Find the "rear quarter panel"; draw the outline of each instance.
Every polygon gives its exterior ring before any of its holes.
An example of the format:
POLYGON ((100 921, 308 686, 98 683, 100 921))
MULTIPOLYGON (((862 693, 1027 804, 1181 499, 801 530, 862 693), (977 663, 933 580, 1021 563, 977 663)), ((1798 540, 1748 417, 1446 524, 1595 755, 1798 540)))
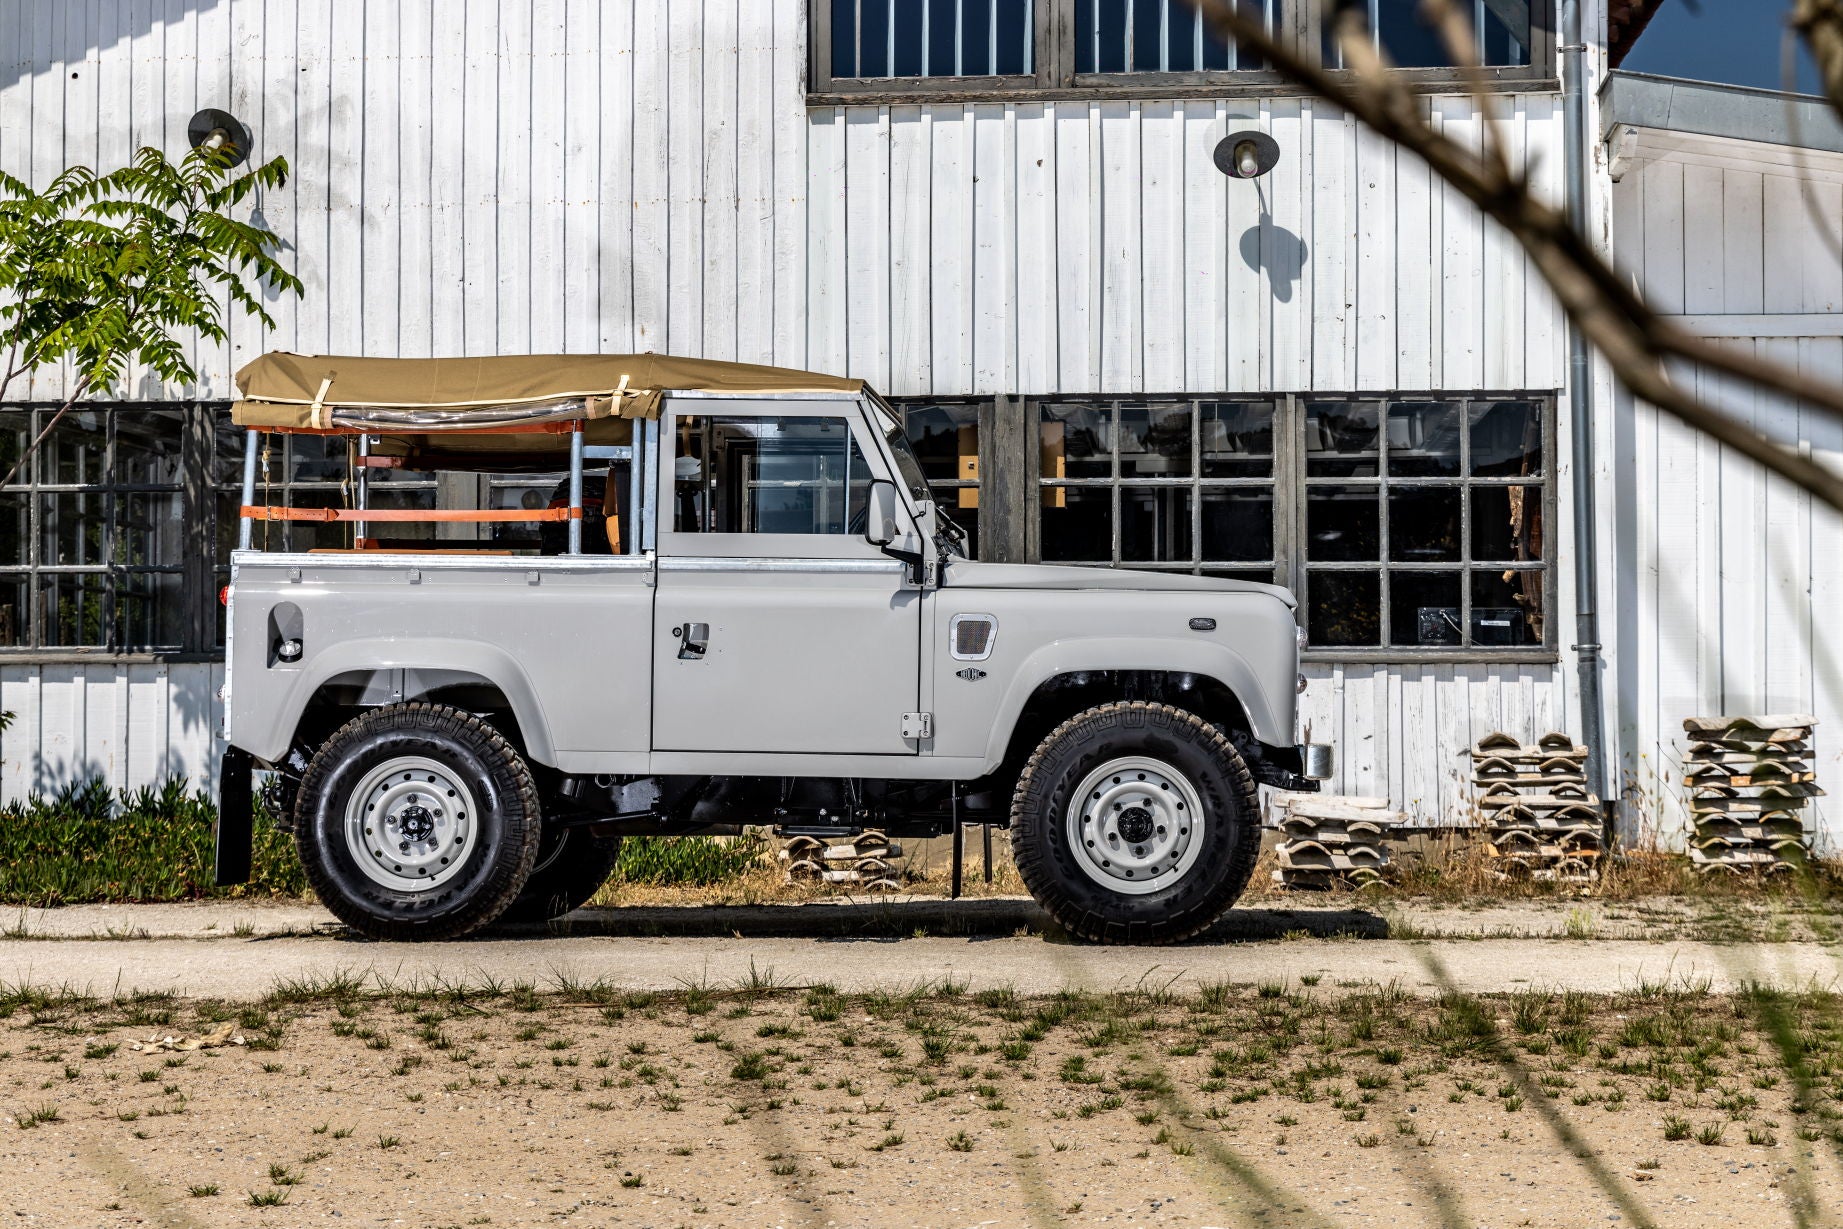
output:
POLYGON ((230 742, 272 762, 286 753, 303 710, 323 683, 353 672, 405 670, 411 689, 446 672, 477 674, 498 686, 507 696, 531 756, 540 762, 592 771, 615 771, 627 756, 645 757, 650 737, 652 567, 644 560, 609 557, 522 559, 489 562, 314 556, 239 555, 234 562, 227 733, 230 742), (269 611, 285 601, 300 607, 304 653, 295 663, 271 661, 269 611))

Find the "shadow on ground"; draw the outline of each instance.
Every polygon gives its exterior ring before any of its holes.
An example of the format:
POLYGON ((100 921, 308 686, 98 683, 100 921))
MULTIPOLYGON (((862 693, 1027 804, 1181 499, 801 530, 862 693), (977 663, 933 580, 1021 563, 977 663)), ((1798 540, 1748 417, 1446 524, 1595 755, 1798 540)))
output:
MULTIPOLYGON (((1028 899, 869 900, 790 904, 600 908, 580 910, 548 924, 493 927, 477 937, 488 939, 571 937, 677 937, 810 938, 818 940, 897 939, 919 937, 996 938, 1030 934, 1061 942, 1062 933, 1041 909, 1028 899)), ((1358 909, 1322 908, 1302 909, 1236 908, 1191 944, 1222 944, 1294 937, 1388 939, 1389 921, 1374 912, 1358 909)))

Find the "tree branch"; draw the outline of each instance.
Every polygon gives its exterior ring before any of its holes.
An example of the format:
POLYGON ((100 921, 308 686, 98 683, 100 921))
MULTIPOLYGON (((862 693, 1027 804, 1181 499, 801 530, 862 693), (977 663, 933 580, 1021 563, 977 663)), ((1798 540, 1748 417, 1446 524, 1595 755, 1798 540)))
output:
MULTIPOLYGON (((1421 157, 1435 173, 1505 229, 1525 251, 1567 315, 1630 390, 1693 427, 1717 438, 1842 511, 1843 476, 1744 426, 1674 385, 1663 367, 1668 359, 1723 373, 1843 421, 1843 390, 1788 368, 1715 346, 1662 319, 1592 248, 1561 212, 1534 197, 1525 174, 1510 167, 1488 140, 1480 153, 1463 147, 1432 127, 1415 96, 1375 52, 1360 17, 1347 9, 1337 29, 1353 72, 1335 75, 1267 32, 1262 23, 1221 0, 1191 0, 1221 37, 1256 53, 1284 77, 1352 114, 1374 130, 1421 157)), ((1470 44, 1454 36, 1461 19, 1445 0, 1423 0, 1448 42, 1470 44)), ((1839 63, 1843 63, 1843 0, 1800 0, 1837 11, 1839 63)))

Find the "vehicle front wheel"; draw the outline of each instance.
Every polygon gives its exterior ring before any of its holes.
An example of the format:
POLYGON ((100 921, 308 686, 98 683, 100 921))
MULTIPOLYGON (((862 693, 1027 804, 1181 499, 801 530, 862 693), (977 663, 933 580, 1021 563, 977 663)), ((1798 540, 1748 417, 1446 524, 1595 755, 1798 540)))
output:
POLYGON ((441 704, 407 703, 372 709, 341 727, 315 754, 302 778, 296 805, 296 838, 307 879, 321 900, 342 922, 370 938, 394 940, 453 939, 497 920, 525 887, 540 850, 541 814, 536 783, 518 751, 490 724, 462 710, 441 704))
POLYGON ((1096 942, 1165 943, 1187 939, 1206 929, 1233 905, 1248 883, 1260 843, 1255 783, 1236 749, 1218 729, 1192 713, 1157 703, 1119 702, 1095 707, 1070 718, 1044 739, 1027 761, 1014 794, 1010 826, 1015 862, 1032 897, 1071 935, 1096 942))

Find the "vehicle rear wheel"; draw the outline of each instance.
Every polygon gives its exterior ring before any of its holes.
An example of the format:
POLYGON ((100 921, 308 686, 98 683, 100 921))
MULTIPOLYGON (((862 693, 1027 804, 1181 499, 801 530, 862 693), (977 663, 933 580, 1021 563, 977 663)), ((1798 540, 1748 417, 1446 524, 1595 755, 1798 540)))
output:
POLYGON ((373 709, 345 724, 315 754, 302 778, 296 805, 296 838, 306 876, 320 899, 342 922, 370 938, 394 940, 453 939, 496 920, 525 888, 540 849, 541 813, 536 784, 518 751, 492 726, 463 710, 441 704, 407 703, 373 709))
POLYGON ((547 921, 562 916, 584 905, 607 880, 617 865, 622 838, 618 836, 596 836, 580 829, 561 829, 545 832, 533 871, 520 894, 499 919, 505 922, 547 921))
POLYGON ((1230 908, 1248 884, 1260 843, 1255 783, 1233 745, 1217 728, 1192 713, 1159 703, 1119 702, 1094 707, 1067 720, 1044 739, 1027 761, 1014 794, 1011 823, 1014 858, 1027 888, 1057 923, 1073 936, 1099 942, 1168 944, 1202 932, 1230 908))

